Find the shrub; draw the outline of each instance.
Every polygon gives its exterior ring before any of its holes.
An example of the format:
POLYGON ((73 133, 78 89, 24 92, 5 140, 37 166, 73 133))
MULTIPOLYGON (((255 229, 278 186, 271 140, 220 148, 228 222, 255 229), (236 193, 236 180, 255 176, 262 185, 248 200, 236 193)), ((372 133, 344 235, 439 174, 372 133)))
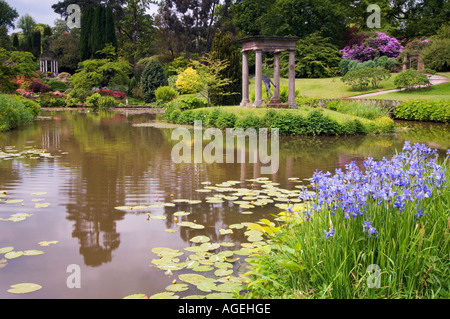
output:
MULTIPOLYGON (((335 76, 338 72, 338 67, 340 60, 340 53, 338 47, 331 43, 329 38, 325 38, 319 35, 319 33, 314 33, 303 39, 299 40, 296 45, 296 77, 305 78, 325 78, 335 76)), ((280 68, 280 74, 284 77, 288 77, 289 69, 289 56, 286 52, 281 55, 280 68)))
POLYGON ((191 67, 188 67, 182 72, 178 75, 176 82, 176 86, 182 95, 183 94, 191 94, 199 92, 199 88, 200 76, 199 76, 197 71, 191 67))
POLYGON ((411 100, 402 103, 395 108, 394 114, 395 118, 401 120, 425 121, 440 122, 446 123, 450 122, 450 114, 449 101, 447 100, 436 101, 428 100, 411 100))
POLYGON ((347 58, 352 60, 356 60, 360 62, 369 61, 381 56, 386 56, 392 58, 397 58, 402 51, 403 47, 397 39, 389 36, 381 32, 377 32, 376 36, 365 39, 363 43, 345 47, 341 52, 343 53, 343 58, 347 58))
POLYGON ((221 113, 215 122, 215 126, 220 129, 233 128, 235 127, 235 124, 237 120, 237 116, 235 114, 231 113, 230 113, 225 112, 221 113))
POLYGON ((421 54, 423 61, 427 67, 434 69, 438 71, 442 71, 442 72, 450 70, 450 39, 434 39, 431 43, 431 45, 425 48, 421 54))
POLYGON ((255 128, 257 129, 261 127, 261 118, 253 115, 248 115, 248 116, 237 119, 235 123, 235 128, 241 128, 245 130, 249 128, 255 128))
POLYGON ((174 89, 168 86, 161 86, 163 87, 159 87, 155 92, 155 96, 157 101, 162 101, 160 102, 166 103, 176 98, 178 94, 174 89))
POLYGON ((381 56, 383 57, 378 57, 373 60, 374 64, 375 62, 375 67, 381 67, 390 71, 391 72, 395 72, 400 65, 400 64, 396 59, 387 57, 388 56, 381 56))
POLYGON ((364 90, 368 88, 370 84, 375 88, 378 88, 381 81, 388 79, 391 75, 388 70, 381 68, 365 68, 361 69, 350 71, 343 77, 341 79, 345 84, 351 85, 354 90, 364 90))
POLYGON ((50 87, 52 92, 53 91, 58 91, 62 92, 66 91, 69 87, 69 84, 55 79, 50 79, 47 83, 50 87))
POLYGON ((141 80, 141 86, 143 90, 145 95, 144 99, 146 103, 150 103, 155 101, 155 93, 156 89, 162 86, 167 86, 168 82, 167 78, 164 72, 164 69, 160 62, 152 58, 148 63, 142 75, 141 80))
POLYGON ((355 102, 351 103, 347 101, 331 101, 327 103, 327 109, 331 110, 346 114, 352 115, 365 118, 372 120, 385 116, 389 116, 386 110, 380 107, 371 104, 361 103, 357 103, 355 102))
POLYGON ((67 107, 71 108, 76 107, 77 107, 82 103, 76 98, 67 97, 65 101, 66 108, 67 107))
POLYGON ((25 101, 24 98, 5 95, 0 95, 0 131, 8 131, 17 127, 24 124, 31 122, 33 119, 39 112, 40 107, 35 103, 31 101, 25 101))
POLYGON ((101 96, 99 93, 94 93, 94 94, 86 98, 86 106, 96 108, 99 106, 99 103, 98 103, 101 96))
POLYGON ((184 97, 180 99, 180 101, 182 104, 182 109, 194 109, 207 107, 207 102, 206 100, 202 98, 192 97, 184 97))
POLYGON ((40 81, 36 79, 34 79, 30 84, 29 89, 36 93, 40 92, 41 93, 49 92, 51 91, 51 87, 49 85, 45 84, 40 81))
POLYGON ((118 103, 116 99, 114 97, 108 96, 102 96, 98 99, 97 104, 98 102, 98 107, 101 108, 106 109, 104 108, 116 107, 118 103))
POLYGON ((400 89, 404 88, 410 90, 412 90, 420 87, 425 85, 427 87, 431 85, 431 84, 428 77, 424 72, 411 69, 407 70, 398 74, 394 81, 395 86, 400 89))

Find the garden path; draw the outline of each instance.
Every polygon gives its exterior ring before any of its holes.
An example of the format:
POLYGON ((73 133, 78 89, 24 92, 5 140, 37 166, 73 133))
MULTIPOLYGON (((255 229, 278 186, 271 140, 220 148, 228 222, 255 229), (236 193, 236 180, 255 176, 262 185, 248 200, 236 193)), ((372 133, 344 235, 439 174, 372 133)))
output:
MULTIPOLYGON (((356 96, 350 97, 350 99, 358 99, 363 98, 380 95, 395 92, 403 90, 401 89, 393 89, 391 90, 380 91, 378 92, 365 94, 356 96)), ((450 82, 450 79, 444 76, 436 75, 432 75, 430 78, 431 85, 435 85, 444 84, 442 83, 450 82)))

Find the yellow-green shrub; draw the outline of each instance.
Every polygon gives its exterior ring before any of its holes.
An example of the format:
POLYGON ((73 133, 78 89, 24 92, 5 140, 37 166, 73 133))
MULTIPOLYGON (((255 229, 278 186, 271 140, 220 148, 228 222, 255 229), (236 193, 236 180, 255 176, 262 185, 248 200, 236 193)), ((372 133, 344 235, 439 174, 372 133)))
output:
POLYGON ((183 72, 179 74, 176 82, 176 86, 182 95, 183 94, 188 94, 197 93, 198 91, 198 83, 200 80, 200 78, 197 71, 191 67, 186 68, 183 72))

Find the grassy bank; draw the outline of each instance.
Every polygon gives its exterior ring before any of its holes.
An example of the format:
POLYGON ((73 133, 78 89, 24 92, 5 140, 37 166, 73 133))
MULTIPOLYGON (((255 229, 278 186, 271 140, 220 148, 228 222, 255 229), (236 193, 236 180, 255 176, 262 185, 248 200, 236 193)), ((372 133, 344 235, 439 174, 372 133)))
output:
POLYGON ((40 106, 36 103, 30 100, 17 96, 4 95, 0 95, 0 132, 8 131, 10 130, 31 122, 38 115, 40 111, 40 106))
POLYGON ((382 117, 371 120, 326 109, 316 109, 308 107, 300 107, 297 109, 268 109, 264 108, 256 109, 252 108, 230 107, 217 107, 203 108, 181 111, 179 108, 170 106, 166 108, 165 119, 171 123, 192 125, 197 120, 201 120, 205 126, 213 127, 217 127, 221 129, 232 128, 241 128, 245 129, 252 128, 278 128, 281 135, 346 135, 369 134, 390 133, 395 130, 395 124, 389 117, 382 117))
POLYGON ((312 178, 310 191, 306 187, 299 197, 303 202, 289 207, 280 214, 280 226, 263 219, 259 224, 252 224, 249 228, 266 234, 268 241, 260 247, 260 253, 250 259, 251 271, 247 274, 252 277, 246 298, 424 298, 450 298, 450 284, 448 280, 450 273, 450 170, 446 169, 448 157, 442 166, 437 164, 435 153, 424 145, 416 144, 412 146, 407 142, 402 152, 391 159, 376 162, 369 158, 364 162, 364 172, 352 163, 345 171, 336 171, 335 175, 318 172, 312 178))
POLYGON ((373 98, 377 99, 398 100, 404 101, 413 99, 434 100, 448 100, 450 105, 450 82, 442 84, 436 85, 429 88, 420 89, 411 91, 403 91, 395 92, 379 95, 373 98))

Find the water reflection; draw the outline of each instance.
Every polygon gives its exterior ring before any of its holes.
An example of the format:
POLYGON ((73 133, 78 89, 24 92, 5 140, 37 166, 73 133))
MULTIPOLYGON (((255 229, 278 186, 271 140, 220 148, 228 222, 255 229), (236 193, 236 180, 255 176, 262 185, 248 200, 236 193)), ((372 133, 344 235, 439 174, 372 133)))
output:
MULTIPOLYGON (((37 121, 32 125, 0 135, 0 146, 2 150, 8 145, 14 145, 19 151, 28 147, 43 148, 59 157, 43 161, 27 159, 0 161, 0 188, 28 194, 32 191, 55 187, 57 195, 48 210, 56 215, 63 209, 64 221, 53 222, 61 229, 70 229, 70 236, 77 239, 77 253, 82 257, 84 265, 109 274, 104 265, 113 263, 115 272, 142 268, 159 276, 159 270, 148 268, 148 262, 142 260, 155 245, 175 245, 179 247, 190 245, 189 238, 198 234, 186 228, 178 227, 173 219, 173 213, 182 210, 190 212, 189 216, 178 219, 194 221, 207 227, 200 233, 210 237, 212 241, 232 241, 237 244, 244 239, 242 232, 220 236, 219 230, 235 223, 250 222, 277 212, 271 209, 259 208, 252 209, 253 215, 240 215, 243 210, 229 201, 219 204, 202 203, 195 205, 181 203, 173 207, 161 207, 138 212, 120 212, 114 207, 126 205, 151 205, 170 202, 174 199, 204 199, 209 193, 197 193, 197 189, 203 188, 202 182, 209 181, 216 184, 231 180, 240 181, 235 187, 249 188, 251 184, 248 179, 260 177, 260 164, 239 163, 233 164, 174 164, 171 159, 171 150, 176 141, 171 140, 171 129, 161 129, 149 127, 133 127, 133 124, 148 122, 155 119, 155 115, 144 114, 57 112, 44 112, 52 118, 37 121), (167 220, 159 222, 146 219, 146 212, 165 215, 167 220), (179 229, 177 234, 168 234, 163 231, 168 228, 179 229), (139 220, 130 220, 130 216, 141 216, 139 220), (32 177, 32 183, 25 184, 32 177)), ((317 170, 332 171, 343 167, 352 160, 360 164, 369 156, 379 159, 391 156, 396 150, 400 151, 405 139, 426 142, 435 147, 443 154, 450 145, 450 133, 448 125, 400 123, 402 128, 397 134, 363 137, 280 137, 280 168, 276 174, 266 176, 271 180, 280 183, 280 188, 293 189, 296 184, 289 181, 289 177, 308 178, 317 170)), ((112 293, 101 285, 93 288, 100 297, 121 297, 138 290, 149 285, 142 281, 139 287, 120 287, 112 293)), ((0 248, 8 235, 18 245, 25 239, 11 230, 12 226, 0 222, 0 244, 0 248)), ((34 232, 46 232, 47 225, 40 215, 31 221, 35 224, 34 232)), ((52 297, 67 294, 63 288, 49 288, 43 297, 52 297)), ((5 206, 0 204, 0 218, 7 214, 5 206)), ((10 275, 15 276, 14 269, 10 267, 10 275)), ((49 264, 56 261, 48 260, 49 264)))

